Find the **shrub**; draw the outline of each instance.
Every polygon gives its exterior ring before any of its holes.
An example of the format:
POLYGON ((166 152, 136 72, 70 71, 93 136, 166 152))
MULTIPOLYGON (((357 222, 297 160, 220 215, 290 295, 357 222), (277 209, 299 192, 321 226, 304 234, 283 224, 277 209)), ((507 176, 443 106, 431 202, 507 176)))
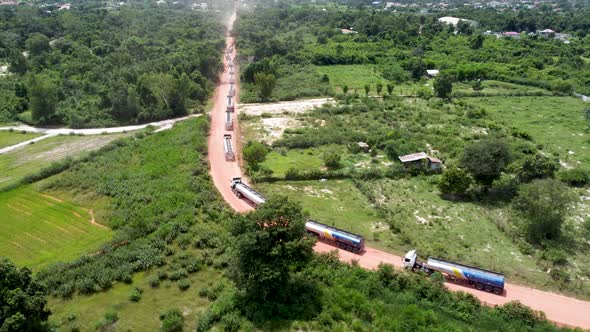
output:
POLYGON ((133 287, 129 295, 129 300, 133 302, 139 302, 141 299, 143 291, 141 288, 137 287, 133 287))
POLYGON ((153 288, 155 288, 159 287, 160 283, 160 279, 156 276, 152 276, 148 281, 149 285, 153 288))
POLYGON ((559 173, 558 176, 560 180, 572 186, 578 187, 582 187, 590 183, 590 176, 589 172, 581 169, 574 169, 570 170, 566 170, 559 173))
POLYGON ((185 278, 178 280, 177 284, 180 290, 187 290, 189 287, 190 289, 191 284, 190 280, 186 278, 185 278))
POLYGON ((341 167, 341 155, 339 151, 335 148, 332 148, 324 152, 323 157, 323 161, 325 166, 330 169, 337 169, 341 167))
POLYGON ((180 269, 170 273, 169 278, 170 280, 175 281, 182 279, 187 278, 188 274, 188 272, 184 269, 180 269))
POLYGON ((530 326, 533 326, 539 323, 545 319, 544 313, 534 311, 528 307, 517 301, 512 301, 504 305, 496 307, 495 310, 499 315, 501 317, 507 320, 516 320, 521 321, 530 326))
POLYGON ((181 311, 176 308, 168 310, 164 313, 160 315, 161 326, 160 331, 163 332, 180 332, 183 330, 184 318, 181 311))
POLYGON ((442 175, 441 180, 438 185, 439 189, 443 194, 456 195, 462 195, 469 189, 473 182, 471 176, 464 170, 454 167, 446 169, 442 175))
POLYGON ((238 312, 237 311, 233 311, 231 312, 226 314, 222 317, 221 321, 224 325, 224 332, 235 332, 239 331, 240 325, 240 316, 238 312))

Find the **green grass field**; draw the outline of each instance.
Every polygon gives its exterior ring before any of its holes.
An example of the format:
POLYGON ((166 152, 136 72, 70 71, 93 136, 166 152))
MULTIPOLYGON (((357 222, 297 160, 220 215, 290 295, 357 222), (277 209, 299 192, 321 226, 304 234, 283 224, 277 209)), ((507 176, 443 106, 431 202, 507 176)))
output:
POLYGON ((382 248, 386 247, 389 243, 383 236, 384 241, 374 240, 381 236, 373 234, 380 233, 386 235, 383 228, 378 225, 383 225, 382 220, 365 197, 356 188, 351 180, 329 180, 324 182, 314 181, 293 181, 270 183, 260 183, 256 185, 265 196, 286 195, 301 203, 304 209, 310 214, 310 218, 326 224, 334 226, 365 236, 367 243, 382 248))
POLYGON ((0 131, 0 149, 6 147, 25 141, 32 139, 41 135, 32 133, 12 132, 6 131, 0 131))
POLYGON ((1 255, 9 258, 21 266, 25 265, 37 270, 51 263, 74 259, 85 253, 95 250, 103 243, 110 239, 112 232, 106 228, 91 224, 89 212, 81 207, 55 197, 35 191, 31 186, 25 186, 6 192, 0 193, 0 251, 1 255))
POLYGON ((582 111, 590 106, 579 99, 571 97, 488 97, 486 98, 474 98, 464 99, 468 102, 484 108, 497 120, 504 122, 510 126, 523 130, 532 135, 535 143, 543 144, 545 152, 557 155, 561 161, 562 165, 569 167, 579 167, 590 170, 590 135, 588 131, 589 125, 585 119, 582 111))
POLYGON ((49 298, 49 307, 53 314, 50 318, 52 322, 65 331, 69 331, 76 327, 81 331, 97 331, 96 326, 107 312, 116 312, 119 318, 115 325, 117 331, 158 331, 160 327, 159 315, 169 309, 177 308, 184 313, 184 331, 194 331, 198 314, 208 308, 210 302, 205 298, 201 298, 198 293, 200 288, 220 278, 219 274, 212 270, 205 270, 197 273, 190 274, 188 278, 191 282, 191 287, 184 291, 179 290, 175 282, 168 280, 162 281, 158 288, 151 288, 147 281, 151 275, 155 275, 154 271, 138 273, 134 275, 133 284, 116 283, 110 290, 87 296, 75 296, 71 299, 65 300, 53 298, 49 298), (141 300, 137 302, 131 302, 128 297, 132 287, 139 287, 144 290, 141 300))
POLYGON ((321 75, 326 75, 329 77, 331 86, 338 92, 342 92, 342 86, 347 85, 350 93, 357 89, 357 93, 364 94, 364 86, 367 84, 371 85, 371 92, 376 93, 375 88, 376 90, 375 83, 380 82, 384 83, 383 91, 387 91, 385 87, 386 80, 382 78, 378 71, 373 70, 375 67, 371 65, 333 65, 331 66, 315 66, 317 72, 321 75))
POLYGON ((7 153, 0 155, 0 187, 8 186, 19 182, 25 176, 40 170, 54 162, 69 156, 73 157, 82 155, 92 150, 100 148, 115 139, 125 136, 130 134, 115 134, 111 135, 81 136, 59 136, 48 138, 7 153))

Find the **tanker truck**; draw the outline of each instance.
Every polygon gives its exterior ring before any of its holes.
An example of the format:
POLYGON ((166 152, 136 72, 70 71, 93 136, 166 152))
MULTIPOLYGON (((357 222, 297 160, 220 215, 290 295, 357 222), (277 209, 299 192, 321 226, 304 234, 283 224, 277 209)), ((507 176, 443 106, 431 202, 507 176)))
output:
POLYGON ((232 131, 233 129, 233 123, 232 112, 226 112, 225 115, 225 129, 228 131, 232 131))
POLYGON ((474 286, 479 290, 483 290, 494 293, 498 295, 502 294, 504 289, 504 275, 499 273, 446 260, 438 258, 429 257, 426 262, 419 262, 417 255, 416 250, 411 250, 405 256, 403 260, 404 268, 408 268, 415 272, 420 271, 430 274, 436 271, 440 272, 453 282, 464 283, 474 286))
POLYGON ((229 134, 224 134, 224 146, 225 160, 228 161, 235 161, 235 154, 232 147, 231 139, 231 135, 229 134))
POLYGON ((233 104, 233 99, 232 97, 228 95, 227 100, 227 104, 226 111, 229 112, 233 112, 235 111, 234 102, 233 104))
POLYGON ((311 235, 317 237, 321 240, 335 243, 337 247, 355 253, 361 253, 364 249, 365 242, 362 236, 347 232, 343 230, 323 224, 313 220, 308 220, 305 224, 306 231, 311 235))
POLYGON ((261 204, 265 203, 265 198, 260 194, 250 187, 243 182, 241 177, 234 177, 231 181, 231 188, 233 193, 239 198, 245 198, 249 203, 255 207, 259 206, 261 204))

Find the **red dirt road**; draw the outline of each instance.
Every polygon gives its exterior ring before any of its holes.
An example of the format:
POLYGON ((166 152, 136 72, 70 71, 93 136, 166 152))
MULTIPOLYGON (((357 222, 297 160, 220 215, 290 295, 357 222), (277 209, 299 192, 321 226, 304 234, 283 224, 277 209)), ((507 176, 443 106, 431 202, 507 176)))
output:
MULTIPOLYGON (((506 283, 505 288, 505 293, 500 296, 453 283, 445 283, 449 289, 471 293, 487 305, 500 305, 510 301, 517 300, 534 309, 545 312, 548 319, 562 326, 580 327, 586 329, 590 329, 590 302, 579 300, 561 295, 506 283)), ((208 151, 209 160, 211 168, 210 172, 214 183, 226 202, 237 212, 245 212, 253 210, 251 206, 234 195, 230 187, 230 178, 242 176, 238 161, 230 162, 225 161, 223 142, 223 133, 232 133, 232 143, 238 156, 239 132, 237 125, 237 107, 234 119, 234 132, 226 132, 224 121, 227 94, 230 88, 228 71, 226 70, 222 75, 214 97, 214 106, 211 112, 211 126, 208 151)), ((318 242, 314 248, 316 252, 325 252, 337 250, 341 261, 349 263, 353 260, 358 261, 359 266, 369 269, 376 269, 379 264, 383 263, 390 264, 398 268, 402 268, 402 258, 382 251, 367 247, 365 252, 361 255, 353 254, 324 243, 318 242)), ((227 37, 227 45, 233 45, 234 37, 227 37)), ((235 19, 235 14, 230 21, 230 29, 235 19)), ((235 57, 236 50, 234 46, 232 57, 235 57)), ((238 95, 237 83, 236 85, 236 99, 238 95)), ((238 73, 237 67, 233 70, 238 73)))

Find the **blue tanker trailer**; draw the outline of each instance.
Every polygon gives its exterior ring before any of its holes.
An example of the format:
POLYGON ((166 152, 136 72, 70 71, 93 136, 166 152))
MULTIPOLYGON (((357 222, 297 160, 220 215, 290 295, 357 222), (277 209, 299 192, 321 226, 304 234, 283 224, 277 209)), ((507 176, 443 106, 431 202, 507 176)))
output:
POLYGON ((338 247, 342 249, 356 253, 361 253, 364 249, 365 242, 362 236, 347 232, 340 229, 323 224, 312 220, 308 220, 305 225, 306 231, 310 234, 324 240, 335 242, 338 247))
POLYGON ((453 281, 462 282, 475 286, 477 289, 492 292, 498 295, 502 294, 504 289, 504 275, 496 272, 461 264, 438 258, 431 257, 425 262, 419 262, 417 259, 416 249, 408 252, 404 258, 404 267, 412 269, 414 271, 422 271, 430 274, 437 271, 446 276, 453 281))

